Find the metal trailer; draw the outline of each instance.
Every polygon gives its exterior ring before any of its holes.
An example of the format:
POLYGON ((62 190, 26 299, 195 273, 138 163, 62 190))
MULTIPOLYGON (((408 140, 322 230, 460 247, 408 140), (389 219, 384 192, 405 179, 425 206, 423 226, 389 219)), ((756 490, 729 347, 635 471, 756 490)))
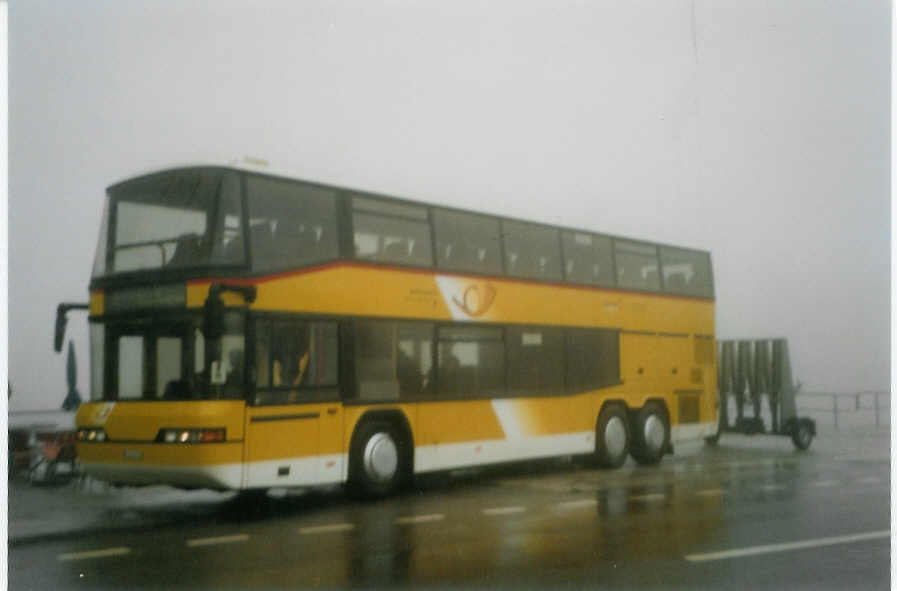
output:
POLYGON ((782 338, 773 339, 729 340, 718 341, 718 384, 720 409, 718 434, 706 439, 710 443, 716 443, 721 435, 726 432, 754 435, 759 434, 789 436, 798 450, 807 450, 816 434, 816 422, 806 417, 798 417, 795 398, 799 387, 795 387, 792 378, 787 340, 782 338), (763 416, 763 395, 767 398, 769 415, 771 419, 768 429, 763 416), (729 408, 730 400, 734 400, 736 414, 733 424, 729 408))

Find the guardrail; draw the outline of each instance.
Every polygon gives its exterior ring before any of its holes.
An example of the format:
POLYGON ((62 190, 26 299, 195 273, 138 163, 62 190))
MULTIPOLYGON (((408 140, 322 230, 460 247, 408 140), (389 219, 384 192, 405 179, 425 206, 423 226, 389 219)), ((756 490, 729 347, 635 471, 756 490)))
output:
POLYGON ((863 391, 854 393, 832 392, 798 392, 796 399, 799 413, 804 414, 809 414, 818 420, 823 419, 826 424, 831 417, 831 423, 835 429, 852 426, 869 426, 874 422, 875 428, 890 428, 890 391, 863 391))

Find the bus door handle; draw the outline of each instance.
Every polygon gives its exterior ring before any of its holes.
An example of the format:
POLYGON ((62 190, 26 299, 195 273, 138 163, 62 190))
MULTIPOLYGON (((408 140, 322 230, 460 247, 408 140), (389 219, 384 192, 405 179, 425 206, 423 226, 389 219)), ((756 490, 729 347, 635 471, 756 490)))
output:
POLYGON ((329 415, 333 415, 337 414, 338 409, 334 407, 335 408, 328 408, 327 410, 327 414, 329 415))

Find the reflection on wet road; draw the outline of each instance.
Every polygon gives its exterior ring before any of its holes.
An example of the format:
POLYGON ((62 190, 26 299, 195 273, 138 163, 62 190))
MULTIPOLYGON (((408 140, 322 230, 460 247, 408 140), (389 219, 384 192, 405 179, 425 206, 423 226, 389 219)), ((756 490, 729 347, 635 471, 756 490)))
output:
POLYGON ((174 587, 228 588, 466 586, 539 587, 611 585, 615 586, 789 588, 888 588, 889 557, 889 464, 885 461, 849 461, 776 450, 760 453, 722 446, 716 449, 702 447, 667 458, 657 467, 626 466, 610 473, 559 461, 424 478, 415 489, 397 498, 367 503, 353 502, 335 491, 284 495, 259 502, 236 498, 203 507, 168 506, 157 509, 158 526, 19 546, 10 550, 10 588, 135 587, 164 589, 174 587))

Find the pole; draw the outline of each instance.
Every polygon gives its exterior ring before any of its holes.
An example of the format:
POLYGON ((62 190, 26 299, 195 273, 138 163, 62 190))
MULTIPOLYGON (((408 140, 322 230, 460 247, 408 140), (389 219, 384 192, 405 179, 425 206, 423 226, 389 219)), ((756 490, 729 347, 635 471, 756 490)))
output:
POLYGON ((834 423, 834 427, 837 431, 838 427, 838 409, 837 394, 833 394, 833 403, 834 423))

